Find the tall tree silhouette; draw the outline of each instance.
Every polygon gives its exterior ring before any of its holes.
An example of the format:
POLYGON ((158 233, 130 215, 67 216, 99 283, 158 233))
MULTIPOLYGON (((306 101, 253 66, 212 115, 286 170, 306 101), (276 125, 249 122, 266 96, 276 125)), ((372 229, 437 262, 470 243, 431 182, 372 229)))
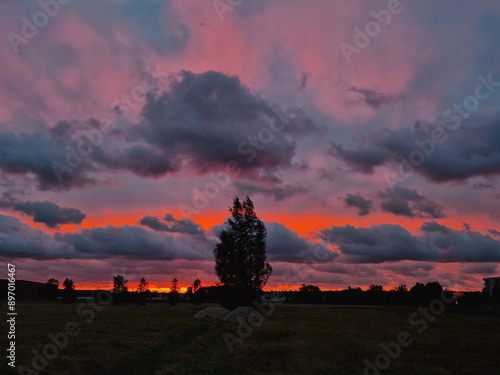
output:
POLYGON ((63 283, 63 286, 65 290, 74 290, 74 284, 73 280, 66 278, 63 283))
POLYGON ((193 291, 194 292, 196 292, 199 288, 201 284, 201 282, 199 278, 195 279, 192 285, 193 291))
POLYGON ((76 293, 74 284, 73 280, 66 278, 63 283, 64 290, 63 291, 63 302, 66 303, 72 303, 76 301, 76 293))
POLYGON ((141 279, 139 285, 138 283, 137 291, 140 292, 144 292, 148 291, 148 287, 149 283, 146 281, 144 277, 142 278, 141 279))
POLYGON ((128 281, 124 279, 124 277, 120 275, 117 275, 113 277, 113 284, 114 292, 117 293, 122 292, 126 292, 128 289, 126 285, 128 282, 128 281))
POLYGON ((218 237, 220 241, 216 245, 214 251, 216 265, 215 272, 223 285, 255 293, 261 290, 266 283, 272 272, 272 267, 266 261, 266 238, 267 232, 263 223, 256 215, 252 200, 247 196, 242 204, 237 196, 234 200, 233 205, 229 210, 232 216, 226 220, 227 229, 222 230, 218 237))
POLYGON ((171 288, 170 286, 171 291, 177 291, 178 287, 178 279, 176 278, 174 278, 171 283, 171 288))
POLYGON ((142 278, 141 278, 140 282, 137 287, 137 294, 136 299, 139 305, 145 305, 147 298, 150 294, 148 287, 149 284, 144 277, 142 278))
POLYGON ((178 279, 176 278, 174 278, 171 283, 170 291, 168 295, 168 300, 171 305, 175 305, 180 301, 181 297, 179 292, 177 291, 178 287, 178 279))

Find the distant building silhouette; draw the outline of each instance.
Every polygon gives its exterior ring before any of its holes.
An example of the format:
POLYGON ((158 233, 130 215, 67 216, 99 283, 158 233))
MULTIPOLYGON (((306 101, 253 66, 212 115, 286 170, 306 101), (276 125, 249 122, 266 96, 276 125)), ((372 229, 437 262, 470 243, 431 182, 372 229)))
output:
MULTIPOLYGON (((40 299, 40 293, 42 289, 45 285, 45 283, 35 282, 23 280, 15 280, 15 292, 16 300, 35 300, 40 299)), ((0 279, 0 299, 7 299, 8 281, 7 279, 0 279)))
POLYGON ((490 277, 488 278, 483 278, 485 285, 485 289, 489 294, 490 297, 494 296, 493 295, 493 290, 495 286, 496 286, 500 287, 500 277, 490 277))

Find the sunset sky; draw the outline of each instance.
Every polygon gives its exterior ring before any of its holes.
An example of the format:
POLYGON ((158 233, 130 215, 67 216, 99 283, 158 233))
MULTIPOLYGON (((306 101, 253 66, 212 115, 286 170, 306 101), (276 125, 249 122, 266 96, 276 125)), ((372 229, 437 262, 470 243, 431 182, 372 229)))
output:
POLYGON ((249 196, 268 231, 267 254, 274 271, 267 287, 286 288, 306 283, 333 290, 381 283, 385 288, 434 281, 457 290, 481 290, 483 277, 498 276, 500 256, 500 3, 496 0, 439 2, 401 1, 198 0, 44 1, 0 1, 0 255, 3 262, 17 265, 16 278, 37 281, 73 279, 77 288, 110 287, 113 275, 122 274, 133 290, 142 276, 154 287, 167 287, 175 276, 184 287, 198 277, 204 285, 217 283, 212 252, 234 196, 249 196))

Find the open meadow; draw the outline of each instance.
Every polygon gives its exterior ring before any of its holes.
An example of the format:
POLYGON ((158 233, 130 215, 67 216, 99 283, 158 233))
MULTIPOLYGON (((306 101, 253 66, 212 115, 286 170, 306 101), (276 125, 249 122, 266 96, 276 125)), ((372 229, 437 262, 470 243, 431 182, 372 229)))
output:
MULTIPOLYGON (((48 335, 64 331, 69 322, 77 323, 70 326, 73 332, 80 332, 52 359, 48 360, 45 369, 39 374, 75 375, 84 374, 138 374, 142 375, 191 374, 364 374, 366 358, 373 363, 378 355, 384 352, 381 345, 397 341, 402 331, 407 344, 380 374, 437 374, 441 375, 474 374, 490 375, 497 374, 500 363, 497 344, 500 340, 500 315, 485 311, 456 311, 451 307, 424 326, 422 315, 410 317, 419 308, 309 305, 276 305, 272 315, 249 334, 236 323, 192 319, 194 313, 207 306, 182 305, 176 306, 160 303, 152 303, 145 306, 133 305, 102 305, 102 311, 91 310, 86 304, 38 303, 31 302, 17 304, 16 345, 16 364, 32 368, 33 349, 42 354, 44 346, 52 342, 48 335), (238 331, 245 337, 232 354, 223 339, 225 332, 238 337, 238 331)), ((7 366, 3 359, 1 374, 18 373, 7 366)), ((386 366, 381 356, 378 363, 386 366)), ((393 355, 398 353, 392 345, 393 355)), ((378 373, 371 369, 367 374, 378 373)), ((54 355, 48 349, 50 359, 54 355)))

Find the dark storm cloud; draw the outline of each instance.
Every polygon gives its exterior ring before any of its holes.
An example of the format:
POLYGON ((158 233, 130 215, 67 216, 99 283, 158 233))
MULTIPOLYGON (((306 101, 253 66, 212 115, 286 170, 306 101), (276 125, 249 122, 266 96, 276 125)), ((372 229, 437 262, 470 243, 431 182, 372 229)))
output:
POLYGON ((67 151, 57 146, 51 138, 46 133, 40 132, 29 134, 24 133, 16 134, 9 132, 0 132, 0 170, 8 174, 17 175, 34 175, 41 190, 56 189, 54 190, 68 189, 74 186, 84 187, 95 183, 95 179, 86 173, 84 167, 72 171, 72 173, 66 174, 64 179, 60 181, 52 166, 52 163, 59 160, 64 161, 67 155, 67 151))
MULTIPOLYGON (((127 139, 123 131, 117 128, 113 129, 108 129, 101 123, 93 118, 86 122, 66 121, 60 121, 50 130, 55 144, 67 148, 69 144, 81 160, 80 164, 69 172, 63 174, 64 179, 69 174, 81 171, 96 173, 105 169, 109 171, 129 171, 140 177, 161 177, 168 173, 177 171, 178 166, 171 163, 165 153, 155 147, 142 144, 133 139, 127 139), (84 156, 80 150, 84 150, 84 156), (117 145, 116 141, 122 143, 117 145)), ((67 159, 57 160, 67 166, 67 159)))
POLYGON ((295 113, 293 119, 286 118, 284 113, 278 117, 270 103, 255 95, 239 81, 238 77, 212 71, 200 74, 185 71, 172 78, 170 91, 158 96, 148 95, 142 114, 144 119, 143 124, 135 128, 136 133, 145 139, 149 144, 160 148, 172 162, 184 157, 196 171, 201 172, 225 167, 229 161, 236 160, 244 170, 253 170, 257 168, 272 168, 291 165, 291 160, 295 153, 296 143, 299 138, 315 131, 315 127, 310 120, 295 113))
POLYGON ((382 165, 393 158, 391 151, 376 145, 367 145, 367 147, 348 149, 334 141, 330 141, 330 146, 327 153, 343 161, 354 170, 364 173, 373 173, 375 167, 382 165))
POLYGON ((349 193, 343 200, 346 206, 358 209, 358 216, 365 216, 373 211, 373 201, 369 200, 358 194, 354 195, 349 193))
POLYGON ((101 148, 95 150, 92 155, 93 160, 101 164, 110 170, 122 170, 129 171, 140 177, 152 177, 154 178, 163 176, 170 172, 174 172, 178 170, 178 165, 171 162, 163 152, 153 148, 141 145, 137 145, 130 147, 106 152, 101 148))
POLYGON ((195 236, 184 234, 158 233, 147 230, 141 227, 124 225, 120 227, 112 226, 84 229, 79 233, 66 232, 53 235, 42 230, 34 228, 14 217, 0 214, 0 252, 2 256, 39 259, 105 259, 117 257, 140 260, 172 260, 176 259, 197 260, 208 260, 213 259, 212 250, 216 242, 203 236, 195 236))
POLYGON ((34 228, 23 222, 18 218, 6 215, 0 214, 0 253, 2 257, 11 258, 30 258, 39 260, 65 258, 71 258, 77 256, 70 245, 55 240, 53 235, 42 230, 34 228))
POLYGON ((338 246, 346 261, 356 263, 376 263, 399 260, 412 260, 450 262, 500 262, 500 241, 482 233, 473 231, 457 230, 443 226, 435 222, 423 224, 418 235, 413 235, 400 225, 388 224, 372 225, 367 228, 358 228, 350 225, 327 228, 320 231, 320 237, 338 246))
POLYGON ((413 236, 404 228, 398 225, 388 224, 381 224, 379 225, 372 225, 368 228, 357 228, 351 225, 340 227, 335 226, 329 229, 324 229, 320 232, 322 238, 336 244, 339 248, 342 254, 348 256, 353 263, 377 263, 386 261, 405 260, 437 260, 438 256, 433 247, 422 242, 413 236))
POLYGON ((104 228, 96 227, 89 229, 84 229, 79 233, 56 233, 55 239, 60 242, 71 245, 80 258, 105 258, 121 256, 131 259, 170 260, 178 259, 199 260, 211 259, 212 241, 204 237, 184 235, 175 236, 171 234, 156 233, 140 227, 126 225, 119 227, 109 225, 104 228))
MULTIPOLYGON (((211 71, 199 74, 184 71, 171 77, 170 91, 158 96, 150 93, 142 110, 143 122, 127 129, 106 130, 105 125, 93 119, 84 122, 72 121, 59 121, 49 131, 30 134, 0 133, 0 170, 9 174, 34 174, 40 190, 66 190, 76 187, 81 188, 99 184, 102 173, 106 171, 129 171, 140 177, 158 178, 177 171, 183 161, 199 174, 227 168, 229 162, 237 161, 242 169, 247 172, 265 169, 269 172, 279 167, 290 166, 298 143, 301 138, 318 131, 310 119, 303 116, 299 109, 283 113, 242 85, 237 77, 211 71)), ((287 189, 276 194, 285 197, 289 193, 287 189)))
POLYGON ((273 198, 277 202, 285 200, 293 196, 302 194, 306 194, 308 191, 306 188, 299 185, 293 185, 287 184, 282 186, 274 187, 268 187, 258 186, 250 183, 244 182, 235 182, 234 185, 242 194, 246 194, 250 195, 255 193, 259 193, 265 196, 269 196, 273 198))
POLYGON ((117 148, 110 145, 93 144, 90 138, 86 138, 82 134, 99 134, 104 137, 100 130, 83 123, 58 122, 48 133, 21 134, 17 135, 12 133, 0 133, 0 149, 4 152, 0 153, 0 170, 9 174, 27 174, 31 173, 35 176, 40 190, 68 190, 75 187, 82 188, 99 184, 99 174, 106 170, 114 171, 119 170, 129 171, 139 176, 146 177, 158 177, 174 171, 178 168, 171 164, 163 153, 152 147, 139 145, 117 148))
POLYGON ((311 241, 299 235, 282 224, 275 222, 265 223, 267 231, 267 252, 270 261, 303 262, 308 261, 331 261, 339 255, 328 249, 325 245, 311 241))
POLYGON ((371 107, 377 109, 385 105, 391 104, 401 100, 401 95, 390 95, 368 89, 354 87, 350 87, 347 91, 357 93, 360 101, 366 105, 371 107))
POLYGON ((438 231, 444 234, 448 234, 450 232, 448 228, 445 226, 433 221, 429 222, 426 222, 421 225, 421 231, 426 232, 438 232, 438 231))
POLYGON ((161 221, 158 217, 146 216, 140 220, 140 224, 156 231, 161 231, 178 233, 195 234, 204 234, 203 228, 198 224, 187 218, 180 220, 175 219, 172 214, 168 213, 161 221))
POLYGON ((393 189, 388 188, 383 192, 379 192, 379 197, 382 198, 381 207, 384 211, 389 212, 395 215, 405 216, 412 218, 418 217, 421 218, 434 218, 436 219, 445 217, 441 207, 417 192, 417 190, 400 187, 391 188, 393 189))
POLYGON ((363 144, 351 149, 333 141, 328 153, 343 161, 354 170, 364 173, 372 173, 375 167, 384 165, 391 164, 397 169, 403 167, 414 171, 435 182, 463 181, 473 176, 489 176, 500 175, 500 114, 496 114, 475 112, 466 119, 451 121, 452 117, 447 118, 447 123, 419 126, 414 127, 416 132, 409 129, 389 130, 372 134, 363 139, 363 144), (410 160, 423 160, 418 162, 411 168, 410 160), (417 154, 424 157, 419 159, 417 154))
POLYGON ((2 200, 0 203, 0 209, 9 209, 24 213, 32 217, 34 222, 42 223, 51 228, 55 228, 62 224, 80 224, 86 217, 86 215, 76 208, 71 208, 61 207, 51 202, 46 201, 40 202, 23 202, 15 200, 2 200))

